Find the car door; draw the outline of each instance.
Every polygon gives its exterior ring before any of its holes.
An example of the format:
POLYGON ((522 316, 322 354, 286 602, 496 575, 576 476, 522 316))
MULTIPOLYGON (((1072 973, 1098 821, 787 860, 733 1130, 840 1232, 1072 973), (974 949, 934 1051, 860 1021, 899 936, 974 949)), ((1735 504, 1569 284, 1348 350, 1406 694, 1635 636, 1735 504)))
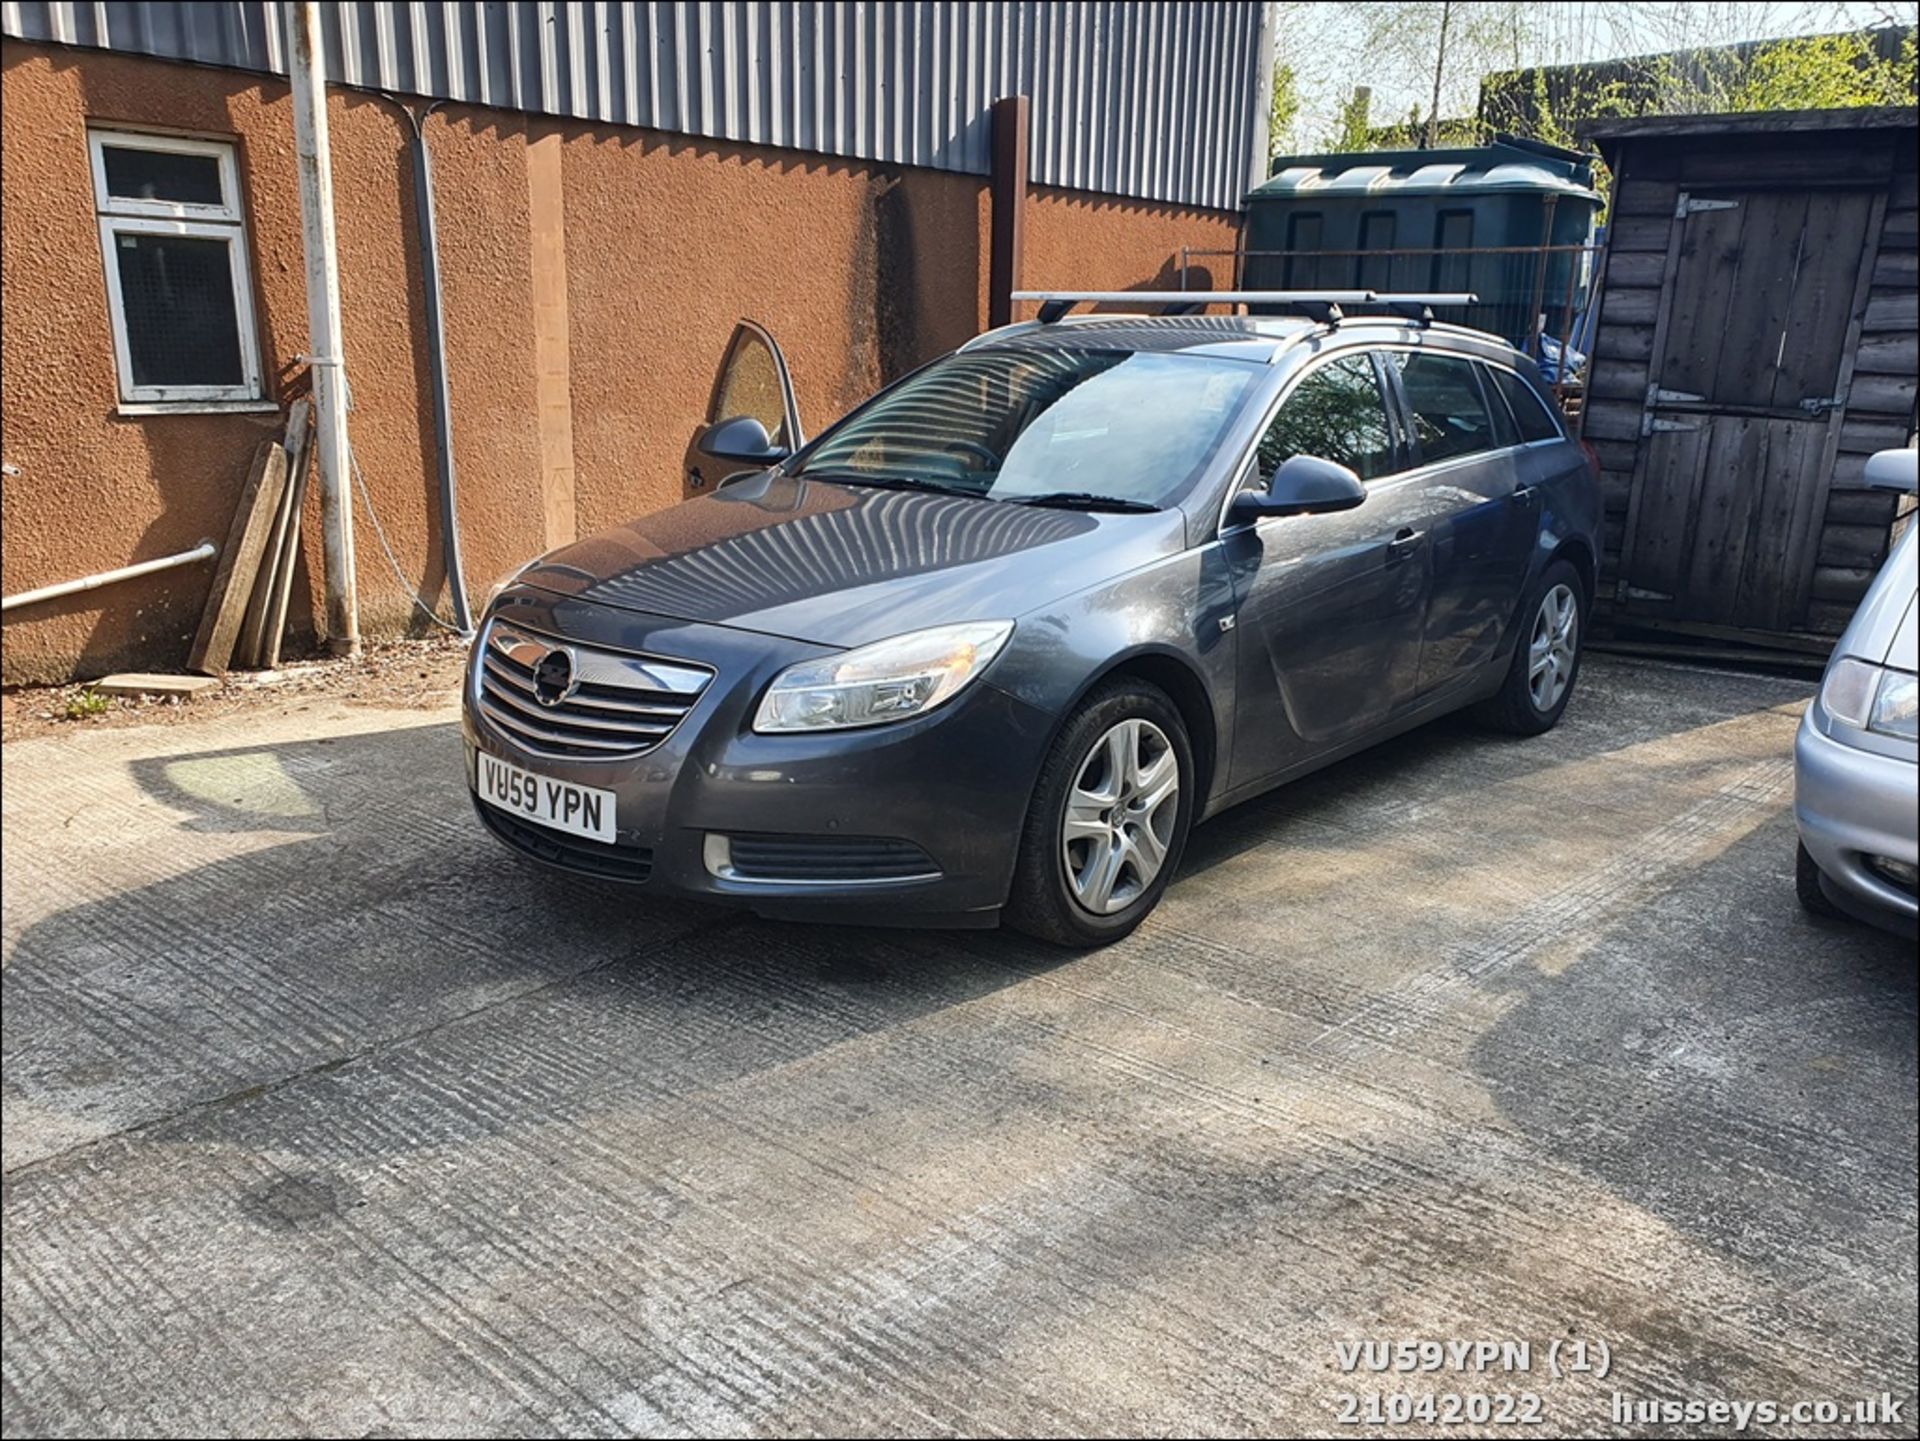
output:
POLYGON ((1239 486, 1266 486, 1282 461, 1295 454, 1313 454, 1349 466, 1368 486, 1367 500, 1356 509, 1333 514, 1271 518, 1222 531, 1221 544, 1235 582, 1237 647, 1232 784, 1237 787, 1274 778, 1329 749, 1363 739, 1405 708, 1414 694, 1430 576, 1419 508, 1409 509, 1410 488, 1401 481, 1405 444, 1389 409, 1382 368, 1369 352, 1350 351, 1316 363, 1290 390, 1250 456, 1239 486))
POLYGON ((1504 402, 1492 391, 1481 366, 1465 356, 1426 348, 1388 352, 1389 371, 1415 446, 1413 482, 1422 494, 1431 555, 1432 587, 1423 635, 1418 690, 1423 697, 1470 679, 1497 654, 1520 597, 1537 523, 1537 499, 1519 483, 1517 430, 1504 402))
POLYGON ((762 325, 744 318, 735 326, 717 372, 704 421, 694 432, 683 465, 687 494, 707 493, 733 475, 757 468, 750 465, 718 459, 702 451, 699 444, 708 431, 724 422, 746 416, 760 422, 771 443, 792 452, 804 444, 790 373, 779 345, 762 325))

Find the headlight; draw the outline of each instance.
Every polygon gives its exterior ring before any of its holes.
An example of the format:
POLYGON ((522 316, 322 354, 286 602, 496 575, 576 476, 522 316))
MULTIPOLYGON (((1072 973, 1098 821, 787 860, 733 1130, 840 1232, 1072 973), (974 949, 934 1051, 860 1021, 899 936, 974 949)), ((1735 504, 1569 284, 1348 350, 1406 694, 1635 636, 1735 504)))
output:
POLYGON ((1916 677, 1910 673, 1892 670, 1847 656, 1834 662, 1822 683, 1821 704, 1832 719, 1852 727, 1910 740, 1916 739, 1916 677))
POLYGON ((523 563, 499 578, 492 584, 486 595, 482 610, 483 615, 490 610, 495 602, 504 590, 513 584, 539 561, 540 557, 535 558, 523 563))
POLYGON ((1886 670, 1881 677, 1868 725, 1870 730, 1911 740, 1920 739, 1916 724, 1917 705, 1920 701, 1920 678, 1908 673, 1886 670))
POLYGON ((786 669, 773 681, 757 712, 753 728, 760 732, 832 730, 881 724, 924 714, 952 699, 997 656, 1014 629, 1011 621, 948 625, 889 638, 825 660, 804 662, 786 669))

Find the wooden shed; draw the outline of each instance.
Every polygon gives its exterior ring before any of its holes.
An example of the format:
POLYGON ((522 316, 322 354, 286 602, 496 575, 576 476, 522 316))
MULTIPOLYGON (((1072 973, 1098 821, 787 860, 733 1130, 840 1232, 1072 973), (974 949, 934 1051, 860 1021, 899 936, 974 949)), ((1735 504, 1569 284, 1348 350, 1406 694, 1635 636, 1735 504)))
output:
POLYGON ((1601 463, 1608 510, 1600 614, 1616 628, 1821 652, 1837 637, 1886 554, 1895 522, 1913 502, 1863 488, 1862 466, 1872 451, 1907 444, 1915 428, 1916 342, 1916 113, 1910 107, 1598 120, 1587 131, 1614 173, 1614 190, 1584 427, 1601 463))

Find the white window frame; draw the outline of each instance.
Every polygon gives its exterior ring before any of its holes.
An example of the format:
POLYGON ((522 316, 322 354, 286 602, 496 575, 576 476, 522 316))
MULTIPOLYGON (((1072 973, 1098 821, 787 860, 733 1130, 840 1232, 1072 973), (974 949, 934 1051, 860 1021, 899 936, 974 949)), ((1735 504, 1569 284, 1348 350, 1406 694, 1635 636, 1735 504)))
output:
POLYGON ((172 136, 91 129, 88 134, 103 263, 114 342, 120 399, 125 408, 145 410, 156 407, 202 408, 257 404, 262 400, 262 376, 244 221, 240 208, 234 145, 230 143, 172 136), (243 380, 236 386, 135 384, 117 254, 118 235, 176 235, 220 241, 227 245, 243 380), (219 206, 123 198, 108 194, 103 153, 108 146, 214 157, 218 161, 223 199, 219 206))

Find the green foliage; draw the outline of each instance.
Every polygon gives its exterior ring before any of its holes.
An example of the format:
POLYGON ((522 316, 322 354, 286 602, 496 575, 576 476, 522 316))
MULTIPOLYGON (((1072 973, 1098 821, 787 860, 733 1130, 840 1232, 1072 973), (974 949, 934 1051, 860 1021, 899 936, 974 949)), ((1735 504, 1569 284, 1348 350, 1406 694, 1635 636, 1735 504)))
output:
POLYGON ((1302 106, 1302 99, 1295 70, 1289 65, 1278 62, 1274 68, 1269 120, 1269 158, 1292 152, 1295 142, 1295 130, 1302 106))
POLYGON ((1823 35, 1777 41, 1760 49, 1734 82, 1726 99, 1726 109, 1741 112, 1838 108, 1915 103, 1914 35, 1908 34, 1899 59, 1887 60, 1877 54, 1870 36, 1859 34, 1823 35))
POLYGON ((71 696, 66 703, 64 712, 66 719, 78 721, 97 717, 106 713, 113 707, 111 698, 95 689, 88 687, 71 696))
POLYGON ((1323 151, 1333 153, 1371 149, 1369 118, 1371 106, 1371 90, 1366 87, 1357 85, 1339 111, 1332 131, 1319 148, 1323 151))

